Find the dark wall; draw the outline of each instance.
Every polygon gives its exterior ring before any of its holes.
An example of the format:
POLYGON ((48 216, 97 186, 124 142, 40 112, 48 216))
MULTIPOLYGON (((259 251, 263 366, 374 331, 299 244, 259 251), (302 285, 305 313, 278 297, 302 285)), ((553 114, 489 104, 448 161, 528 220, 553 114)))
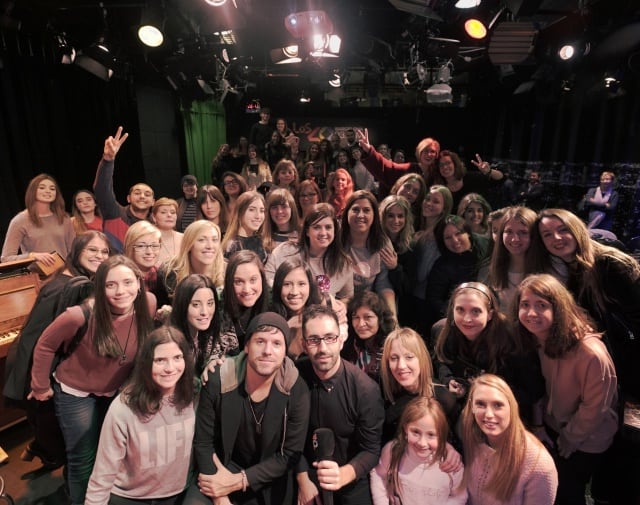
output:
MULTIPOLYGON (((104 83, 76 66, 55 65, 32 56, 3 55, 0 61, 0 170, 3 182, 0 189, 0 236, 4 236, 9 221, 23 206, 24 189, 33 176, 45 170, 60 181, 67 204, 76 189, 91 187, 105 137, 114 133, 119 124, 131 134, 117 159, 115 183, 116 195, 123 204, 129 186, 144 179, 161 195, 179 196, 179 176, 187 171, 184 153, 184 141, 177 98, 167 84, 137 85, 133 75, 104 83)), ((606 165, 640 163, 640 87, 636 79, 628 83, 622 93, 612 94, 602 89, 546 97, 534 92, 516 96, 495 91, 484 97, 472 97, 466 107, 335 108, 322 103, 294 106, 262 101, 272 108, 272 117, 285 116, 297 129, 310 127, 368 126, 373 144, 384 142, 395 148, 402 147, 411 155, 416 144, 423 137, 432 136, 440 140, 442 146, 459 152, 468 164, 476 151, 488 159, 515 160, 519 162, 569 163, 571 170, 586 174, 585 165, 595 163, 606 165)), ((244 113, 244 104, 227 99, 228 137, 232 143, 247 132, 258 116, 244 113)))

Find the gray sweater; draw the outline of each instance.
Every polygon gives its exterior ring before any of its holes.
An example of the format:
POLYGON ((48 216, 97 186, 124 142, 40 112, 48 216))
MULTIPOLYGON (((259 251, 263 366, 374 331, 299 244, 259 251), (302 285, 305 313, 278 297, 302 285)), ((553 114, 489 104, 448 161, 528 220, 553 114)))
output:
POLYGON ((188 482, 195 425, 195 412, 192 404, 180 413, 169 402, 164 401, 160 411, 148 419, 141 420, 122 400, 122 396, 118 395, 109 407, 101 432, 96 460, 86 494, 85 505, 107 505, 111 493, 130 499, 156 499, 173 496, 183 491, 189 483, 188 482))

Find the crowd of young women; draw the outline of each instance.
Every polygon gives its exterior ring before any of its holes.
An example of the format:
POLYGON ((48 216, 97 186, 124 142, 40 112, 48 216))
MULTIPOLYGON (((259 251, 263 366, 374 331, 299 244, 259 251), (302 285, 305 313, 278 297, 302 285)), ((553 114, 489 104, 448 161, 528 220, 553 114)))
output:
POLYGON ((607 496, 613 482, 603 469, 619 444, 621 394, 640 398, 640 381, 634 367, 640 357, 635 336, 640 334, 640 267, 629 255, 591 240, 585 224, 568 210, 510 207, 493 214, 480 190, 501 178, 479 156, 473 161, 484 179, 468 174, 456 153, 442 151, 434 139, 423 139, 416 152, 418 165, 396 164, 382 159, 361 135, 362 162, 391 193, 379 203, 373 192, 356 188, 347 167, 324 172, 328 191, 322 192, 314 174, 301 182, 294 162, 280 159, 271 171, 255 154, 243 174, 224 172, 221 187, 203 185, 197 196, 198 218, 181 233, 175 232, 177 203, 167 197, 156 200, 150 220, 132 224, 124 239, 124 255, 111 255, 107 237, 96 231, 72 236, 98 225, 100 218, 91 193, 83 189, 74 198, 74 222, 66 216, 59 189, 51 176, 37 176, 27 190, 27 209, 13 220, 3 250, 3 260, 29 256, 48 264, 53 248, 68 259, 51 288, 59 296, 66 279, 81 272, 93 281, 95 294, 85 304, 43 319, 49 326, 23 350, 34 355, 29 388, 23 383, 17 399, 53 400, 66 451, 48 448, 32 415, 36 438, 28 449, 45 462, 66 461, 72 503, 127 503, 131 500, 178 499, 188 471, 186 446, 172 464, 176 467, 140 471, 141 441, 124 435, 178 419, 186 441, 193 433, 193 385, 226 356, 241 352, 252 317, 271 308, 290 322, 289 352, 291 359, 302 359, 301 312, 310 305, 327 304, 339 315, 344 358, 354 363, 378 383, 386 401, 385 446, 371 480, 373 503, 489 503, 550 504, 583 503, 588 482, 593 492, 607 496), (165 476, 162 486, 152 490, 145 479, 152 472, 165 476), (73 351, 57 365, 55 357, 61 345, 73 351), (258 189, 265 183, 273 184, 266 197, 258 189), (464 453, 464 469, 454 457, 464 453))

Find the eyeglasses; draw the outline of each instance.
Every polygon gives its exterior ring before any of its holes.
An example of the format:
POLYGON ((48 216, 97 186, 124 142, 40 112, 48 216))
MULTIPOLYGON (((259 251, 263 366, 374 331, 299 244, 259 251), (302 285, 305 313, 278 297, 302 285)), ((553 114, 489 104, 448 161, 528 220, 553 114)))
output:
POLYGON ((85 247, 84 250, 93 255, 97 255, 108 256, 110 252, 109 249, 100 249, 96 247, 90 246, 89 247, 85 247))
POLYGON ((228 186, 239 185, 239 182, 236 180, 228 180, 223 183, 224 186, 228 186))
POLYGON ((161 245, 162 244, 156 243, 152 243, 154 244, 135 244, 133 245, 133 249, 138 252, 150 249, 151 250, 156 251, 160 249, 161 245))
POLYGON ((339 335, 335 334, 329 334, 322 337, 316 336, 312 336, 304 339, 309 347, 317 347, 323 342, 328 345, 336 343, 339 339, 339 335))
POLYGON ((319 196, 315 192, 313 193, 302 193, 300 194, 300 198, 311 198, 319 196))

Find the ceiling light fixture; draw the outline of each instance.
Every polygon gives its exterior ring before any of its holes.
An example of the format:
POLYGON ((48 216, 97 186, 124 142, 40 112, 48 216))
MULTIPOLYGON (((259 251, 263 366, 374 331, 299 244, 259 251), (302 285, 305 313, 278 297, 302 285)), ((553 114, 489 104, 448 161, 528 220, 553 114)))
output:
POLYGON ((74 63, 76 56, 76 50, 71 46, 67 42, 65 32, 55 36, 54 39, 56 46, 59 62, 66 65, 74 63))
POLYGON ((313 49, 310 54, 312 57, 333 58, 339 57, 341 43, 341 39, 338 35, 332 34, 328 35, 314 36, 313 43, 313 49))
POLYGON ((205 0, 205 3, 212 6, 217 7, 223 6, 226 2, 228 0, 205 0))
POLYGON ((75 64, 99 78, 108 82, 113 75, 116 62, 116 58, 110 51, 105 42, 105 35, 108 31, 107 20, 107 11, 104 7, 103 3, 100 3, 99 7, 101 11, 102 19, 102 34, 95 43, 83 50, 79 51, 75 60, 75 64))
POLYGON ((307 94, 303 89, 302 91, 299 100, 300 103, 310 103, 311 101, 309 94, 307 94))
POLYGON ((273 49, 270 52, 271 59, 273 63, 278 64, 286 64, 299 63, 303 60, 299 56, 299 49, 297 45, 292 45, 281 48, 273 49))
POLYGON ((451 104, 453 101, 452 89, 449 83, 451 82, 453 66, 451 60, 449 60, 438 69, 436 79, 434 84, 426 90, 427 102, 434 104, 451 104))
POLYGON ((481 1, 482 0, 458 0, 455 5, 456 8, 461 9, 467 9, 476 7, 480 5, 481 1))
POLYGON ((561 60, 566 61, 582 56, 586 56, 590 51, 590 42, 585 42, 579 41, 577 42, 573 42, 567 43, 562 45, 558 51, 558 55, 561 60))
POLYGON ((315 34, 329 34, 333 32, 333 24, 328 15, 323 11, 320 10, 316 11, 304 11, 290 14, 284 18, 285 27, 295 39, 301 39, 310 38, 315 34))
POLYGON ((486 26, 480 19, 474 18, 467 19, 464 24, 465 31, 469 37, 478 40, 484 39, 489 31, 491 30, 502 14, 506 10, 506 6, 502 6, 496 13, 488 24, 486 26))
POLYGON ((108 82, 113 75, 116 59, 104 43, 102 38, 98 42, 79 52, 75 60, 75 64, 99 78, 108 82))
POLYGON ((140 26, 137 31, 138 37, 142 43, 149 47, 159 47, 164 42, 163 28, 164 22, 163 15, 161 11, 161 4, 157 5, 153 3, 148 2, 142 10, 140 26))
POLYGON ((575 47, 573 45, 567 44, 568 45, 563 45, 558 52, 558 56, 563 60, 567 60, 571 59, 574 55, 576 51, 575 47))
POLYGON ((341 77, 338 73, 334 73, 328 82, 331 87, 337 88, 341 87, 342 83, 341 77))
POLYGON ((237 44, 237 40, 234 32, 230 29, 231 30, 225 30, 212 33, 220 38, 220 43, 229 45, 233 45, 237 44))
POLYGON ((465 21, 464 25, 465 31, 469 37, 475 39, 480 40, 485 38, 487 34, 487 29, 482 21, 472 18, 465 21))

